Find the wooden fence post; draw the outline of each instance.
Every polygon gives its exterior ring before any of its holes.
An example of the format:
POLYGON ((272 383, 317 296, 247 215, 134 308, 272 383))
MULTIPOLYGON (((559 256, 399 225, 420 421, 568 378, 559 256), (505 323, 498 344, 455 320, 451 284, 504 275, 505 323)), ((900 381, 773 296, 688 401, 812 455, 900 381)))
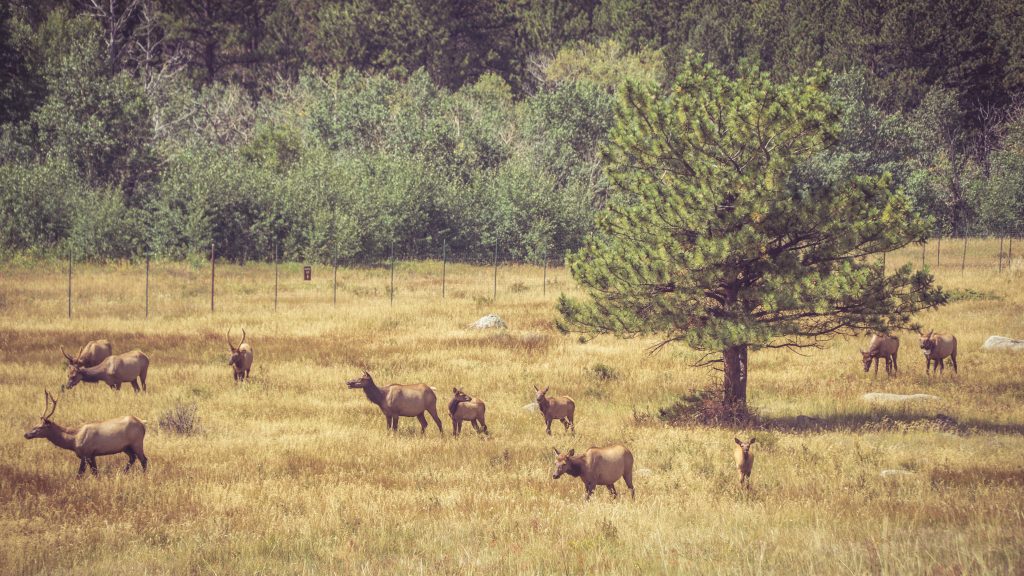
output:
POLYGON ((215 309, 215 245, 213 241, 211 241, 211 280, 210 303, 210 310, 212 314, 215 309))
POLYGON ((72 277, 73 255, 71 248, 69 248, 68 259, 68 278, 67 299, 68 303, 67 312, 69 321, 72 317, 72 277))

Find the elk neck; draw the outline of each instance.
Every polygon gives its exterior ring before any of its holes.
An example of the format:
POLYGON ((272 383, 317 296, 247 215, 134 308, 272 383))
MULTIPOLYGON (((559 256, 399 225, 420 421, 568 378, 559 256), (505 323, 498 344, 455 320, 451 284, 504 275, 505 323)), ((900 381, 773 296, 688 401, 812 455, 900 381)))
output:
POLYGON ((449 402, 448 407, 449 413, 453 416, 458 408, 458 406, 461 402, 454 398, 449 402))
POLYGON ((75 438, 77 433, 77 429, 71 429, 65 428, 51 421, 51 427, 47 429, 46 439, 55 445, 63 449, 71 450, 75 450, 75 438))
POLYGON ((577 457, 570 457, 567 459, 568 467, 565 473, 573 477, 581 477, 583 470, 583 456, 577 457))
POLYGON ((550 404, 550 403, 546 396, 541 396, 537 401, 538 406, 542 413, 546 413, 550 404))
POLYGON ((82 381, 92 383, 98 382, 106 371, 105 362, 93 367, 83 368, 79 371, 82 377, 82 381))
POLYGON ((371 382, 363 387, 362 389, 367 398, 373 403, 379 406, 383 406, 385 398, 383 390, 371 382))

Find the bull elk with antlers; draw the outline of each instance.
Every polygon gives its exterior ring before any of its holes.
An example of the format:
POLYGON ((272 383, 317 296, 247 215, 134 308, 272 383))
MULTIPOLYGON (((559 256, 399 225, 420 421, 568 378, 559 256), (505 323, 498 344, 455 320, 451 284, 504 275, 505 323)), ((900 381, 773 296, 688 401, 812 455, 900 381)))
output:
POLYGON ((123 382, 130 382, 137 393, 140 389, 146 391, 146 381, 149 363, 149 358, 140 350, 135 350, 122 354, 109 356, 97 365, 92 367, 82 367, 69 362, 68 380, 61 389, 71 389, 80 382, 104 382, 111 388, 119 391, 123 382))
POLYGON ((251 345, 245 342, 246 336, 246 330, 242 329, 243 335, 238 347, 231 344, 230 329, 227 334, 227 341, 231 354, 228 364, 233 368, 235 382, 240 380, 247 379, 253 362, 253 351, 251 345))
POLYGON ((92 367, 97 365, 112 354, 112 346, 109 340, 103 339, 90 341, 81 347, 77 355, 73 358, 65 352, 63 346, 60 347, 61 352, 67 360, 69 365, 75 365, 81 367, 92 367))
POLYGON ((129 471, 137 459, 140 461, 143 471, 147 470, 148 460, 144 452, 145 423, 134 416, 127 416, 103 421, 84 424, 77 428, 66 428, 52 421, 51 418, 57 406, 57 400, 46 391, 44 399, 47 405, 41 418, 43 423, 24 434, 25 439, 45 438, 60 448, 73 451, 80 460, 78 476, 83 475, 87 464, 95 476, 99 473, 95 457, 124 453, 128 455, 129 460, 124 472, 129 471))

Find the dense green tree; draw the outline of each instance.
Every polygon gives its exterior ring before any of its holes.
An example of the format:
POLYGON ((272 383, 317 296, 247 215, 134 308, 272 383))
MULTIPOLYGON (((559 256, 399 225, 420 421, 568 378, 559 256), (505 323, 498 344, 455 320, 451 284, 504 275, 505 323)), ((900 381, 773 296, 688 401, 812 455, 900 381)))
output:
POLYGON ((623 94, 606 154, 607 171, 617 194, 598 220, 598 234, 569 260, 573 275, 590 296, 585 301, 562 296, 559 302, 562 329, 629 336, 658 333, 661 346, 680 341, 709 354, 724 370, 723 401, 730 406, 745 403, 747 396, 747 354, 749 348, 810 346, 837 333, 908 326, 913 312, 943 302, 944 296, 926 272, 913 273, 908 265, 888 275, 871 256, 924 238, 929 224, 915 213, 906 195, 892 191, 888 177, 852 174, 829 159, 839 132, 838 113, 826 92, 826 75, 818 70, 784 83, 771 82, 768 74, 748 66, 735 81, 699 59, 689 59, 668 95, 644 86, 629 84, 623 94))

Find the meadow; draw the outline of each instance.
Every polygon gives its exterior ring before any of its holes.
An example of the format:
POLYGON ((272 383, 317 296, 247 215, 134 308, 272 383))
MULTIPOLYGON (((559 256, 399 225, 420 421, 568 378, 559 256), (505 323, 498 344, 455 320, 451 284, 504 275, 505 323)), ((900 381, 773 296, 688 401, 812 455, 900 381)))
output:
MULTIPOLYGON (((1024 354, 980 350, 990 334, 1024 338, 1024 261, 1015 255, 1014 268, 997 272, 998 240, 972 240, 962 274, 958 244, 943 244, 942 266, 935 268, 934 246, 929 246, 929 264, 956 301, 918 316, 923 326, 957 334, 960 374, 927 378, 915 333, 901 332, 900 373, 892 377, 864 373, 858 352, 867 338, 841 338, 803 355, 773 349, 751 353, 749 395, 761 423, 752 430, 669 425, 657 411, 692 391, 720 385, 718 372, 688 366, 701 355, 681 347, 648 355, 653 340, 602 337, 586 342, 554 330, 557 294, 578 291, 564 268, 549 269, 546 295, 539 267, 520 265, 500 268, 494 301, 490 268, 449 264, 445 299, 440 296, 440 262, 399 262, 393 305, 388 297, 389 270, 373 267, 340 269, 336 305, 330 268, 314 267, 312 282, 303 282, 300 263, 282 265, 278 307, 275 312, 273 265, 218 265, 216 312, 209 311, 209 269, 203 261, 152 263, 149 318, 144 317, 144 270, 140 264, 79 265, 75 270, 73 319, 67 320, 65 263, 15 260, 0 268, 0 567, 0 574, 651 574, 1010 574, 1024 572, 1024 354), (61 395, 54 421, 67 425, 131 414, 147 421, 148 473, 122 473, 125 456, 100 457, 100 476, 76 479, 77 458, 45 441, 22 438, 43 412, 43 389, 57 393, 67 371, 58 346, 71 349, 100 336, 111 339, 116 353, 140 347, 151 359, 147 394, 87 383, 61 395), (621 441, 634 452, 636 499, 613 499, 602 489, 586 504, 582 483, 570 477, 552 480, 553 449, 581 448, 621 441), (423 382, 437 388, 445 434, 405 417, 397 434, 388 434, 381 411, 344 384, 366 368, 380 384, 423 382), (490 436, 476 435, 468 425, 453 439, 445 408, 453 386, 486 400, 490 436), (575 437, 556 423, 547 437, 541 415, 530 409, 534 385, 572 396, 578 405, 575 437), (244 327, 256 353, 251 380, 233 383, 224 333, 231 327, 236 341, 244 327), (740 489, 732 458, 733 436, 756 436, 752 489, 740 489), (860 397, 871 391, 936 394, 941 400, 894 408, 868 405, 860 397), (196 408, 198 428, 191 436, 160 428, 159 419, 177 406, 196 408), (508 330, 476 331, 468 325, 491 311, 508 321, 508 330), (819 418, 820 427, 800 427, 798 416, 819 418), (910 472, 883 478, 888 468, 910 472)), ((889 255, 887 264, 920 263, 920 247, 889 255)))

